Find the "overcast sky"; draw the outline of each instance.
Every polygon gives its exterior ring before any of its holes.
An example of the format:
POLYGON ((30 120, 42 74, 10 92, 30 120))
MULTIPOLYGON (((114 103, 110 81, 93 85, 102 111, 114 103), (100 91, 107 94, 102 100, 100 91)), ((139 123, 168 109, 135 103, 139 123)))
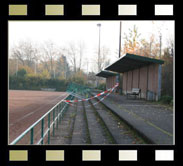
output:
MULTIPOLYGON (((34 43, 40 44, 46 41, 51 40, 57 45, 61 47, 67 46, 71 42, 79 43, 81 41, 85 43, 86 48, 84 54, 85 58, 91 59, 90 57, 95 55, 95 51, 96 51, 98 47, 99 33, 99 29, 96 24, 101 23, 101 47, 104 46, 110 48, 111 57, 110 55, 111 63, 117 59, 117 55, 116 53, 119 48, 119 29, 120 21, 9 21, 9 44, 10 48, 18 44, 19 41, 24 40, 22 41, 30 40, 34 43)), ((162 34, 162 47, 165 47, 167 42, 167 38, 174 37, 174 21, 122 21, 122 45, 123 43, 124 32, 128 34, 128 29, 133 27, 135 25, 137 26, 142 38, 149 39, 149 37, 152 33, 156 34, 156 39, 159 40, 159 30, 162 34)))

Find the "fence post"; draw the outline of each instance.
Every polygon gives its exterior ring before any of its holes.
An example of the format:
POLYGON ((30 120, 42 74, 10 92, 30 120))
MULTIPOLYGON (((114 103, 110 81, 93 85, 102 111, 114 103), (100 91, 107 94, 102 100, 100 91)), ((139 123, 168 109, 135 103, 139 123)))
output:
POLYGON ((45 143, 44 142, 44 117, 41 121, 41 139, 42 137, 41 144, 45 143))
POLYGON ((34 144, 34 126, 31 130, 31 137, 30 144, 34 144))
POLYGON ((56 108, 57 114, 57 130, 58 128, 58 119, 59 121, 58 117, 59 118, 58 114, 59 114, 58 108, 58 104, 56 108))
POLYGON ((59 109, 60 117, 59 122, 61 125, 62 113, 61 114, 62 107, 62 101, 59 105, 59 109))
POLYGON ((53 114, 53 136, 55 136, 55 109, 54 107, 53 114))
MULTIPOLYGON (((63 109, 66 103, 63 103, 62 106, 63 111, 61 112, 64 113, 65 111, 65 109, 63 109)), ((65 108, 66 108, 66 107, 65 106, 65 108)))
POLYGON ((48 144, 50 144, 50 112, 48 115, 48 144))

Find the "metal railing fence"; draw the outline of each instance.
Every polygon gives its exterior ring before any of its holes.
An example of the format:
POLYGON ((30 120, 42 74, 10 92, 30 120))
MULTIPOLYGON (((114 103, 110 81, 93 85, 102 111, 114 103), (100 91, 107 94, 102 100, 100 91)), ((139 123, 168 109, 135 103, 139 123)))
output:
POLYGON ((58 128, 59 123, 61 123, 61 119, 65 111, 67 110, 68 104, 63 101, 64 100, 71 100, 74 98, 70 93, 69 95, 64 98, 64 99, 59 102, 53 107, 45 114, 38 120, 28 128, 20 135, 10 143, 10 145, 14 145, 16 144, 24 138, 26 134, 30 133, 30 137, 29 142, 30 145, 37 144, 44 144, 46 137, 47 135, 47 143, 50 144, 50 138, 52 133, 53 137, 55 134, 55 129, 59 129, 58 128), (37 126, 40 125, 41 127, 41 132, 39 133, 35 133, 35 127, 37 126), (36 143, 35 141, 35 134, 40 134, 40 138, 36 143))

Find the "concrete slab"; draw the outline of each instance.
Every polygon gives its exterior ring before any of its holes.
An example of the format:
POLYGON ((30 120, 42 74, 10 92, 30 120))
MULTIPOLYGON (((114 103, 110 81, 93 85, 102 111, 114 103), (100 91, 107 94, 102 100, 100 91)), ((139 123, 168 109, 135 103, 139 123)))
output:
POLYGON ((154 144, 165 144, 172 145, 173 143, 173 110, 171 110, 165 107, 152 103, 148 102, 144 100, 138 100, 129 99, 127 100, 125 96, 123 96, 111 94, 109 97, 102 101, 103 104, 111 110, 129 125, 145 138, 149 143, 154 144))

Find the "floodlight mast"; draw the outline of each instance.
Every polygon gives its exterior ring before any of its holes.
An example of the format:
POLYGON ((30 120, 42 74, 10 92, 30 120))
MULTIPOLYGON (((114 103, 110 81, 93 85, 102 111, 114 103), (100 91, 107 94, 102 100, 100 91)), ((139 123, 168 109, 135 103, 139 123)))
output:
POLYGON ((121 56, 121 33, 122 21, 120 21, 120 26, 119 39, 119 59, 121 56))
MULTIPOLYGON (((99 23, 98 22, 97 27, 99 27, 99 40, 98 53, 98 73, 100 70, 100 33, 101 29, 100 31, 101 27, 101 24, 99 23)), ((99 81, 99 77, 97 80, 97 86, 98 88, 99 81)))
MULTIPOLYGON (((119 59, 121 56, 121 31, 122 25, 122 21, 120 21, 120 25, 119 36, 119 59)), ((118 89, 120 94, 122 94, 121 84, 120 81, 121 83, 120 79, 121 81, 120 76, 120 72, 117 77, 117 81, 119 84, 119 85, 118 89)))
POLYGON ((99 22, 97 25, 99 28, 99 40, 98 53, 98 73, 100 70, 100 66, 99 65, 100 61, 99 63, 100 59, 100 38, 101 24, 99 22))

